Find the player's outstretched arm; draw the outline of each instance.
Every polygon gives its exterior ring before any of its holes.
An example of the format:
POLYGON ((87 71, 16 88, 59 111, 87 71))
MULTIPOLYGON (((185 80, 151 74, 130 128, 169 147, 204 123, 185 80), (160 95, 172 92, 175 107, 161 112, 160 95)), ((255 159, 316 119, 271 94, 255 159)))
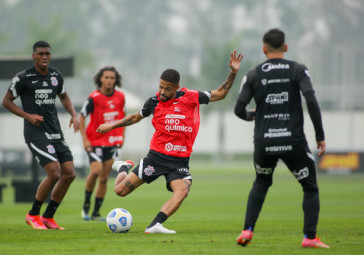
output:
POLYGON ((137 113, 131 114, 120 120, 112 124, 102 124, 98 127, 96 131, 99 133, 106 133, 113 129, 121 127, 129 126, 134 124, 137 123, 144 118, 138 111, 137 113))
POLYGON ((240 68, 240 64, 242 59, 243 59, 243 54, 239 53, 238 56, 236 50, 233 51, 230 56, 230 60, 229 64, 231 71, 224 83, 215 90, 211 91, 211 95, 210 102, 217 101, 225 98, 229 91, 233 83, 240 68))

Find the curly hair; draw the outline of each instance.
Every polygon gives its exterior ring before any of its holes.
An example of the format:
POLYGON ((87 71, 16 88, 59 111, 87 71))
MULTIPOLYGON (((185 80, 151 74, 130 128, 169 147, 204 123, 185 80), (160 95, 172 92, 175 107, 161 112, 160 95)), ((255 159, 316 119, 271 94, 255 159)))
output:
POLYGON ((94 76, 94 82, 97 88, 100 89, 102 85, 101 81, 100 80, 105 71, 111 71, 115 73, 116 77, 115 86, 118 86, 120 89, 122 86, 122 77, 119 73, 115 68, 116 67, 110 66, 106 66, 108 67, 101 68, 98 73, 94 76))

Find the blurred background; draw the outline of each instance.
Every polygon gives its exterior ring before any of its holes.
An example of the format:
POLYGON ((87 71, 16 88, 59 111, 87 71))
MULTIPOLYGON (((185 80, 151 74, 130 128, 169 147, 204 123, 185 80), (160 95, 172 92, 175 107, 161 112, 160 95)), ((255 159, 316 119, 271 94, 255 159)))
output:
MULTIPOLYGON (((111 65, 116 67, 123 77, 123 90, 126 94, 127 113, 137 112, 148 97, 153 96, 157 90, 161 72, 167 68, 177 69, 181 74, 181 85, 192 89, 205 90, 215 89, 223 83, 229 72, 228 62, 230 52, 236 49, 244 53, 243 63, 232 90, 225 100, 201 108, 201 128, 195 144, 193 158, 216 162, 239 162, 247 159, 251 165, 253 146, 253 123, 240 120, 232 114, 242 78, 247 71, 266 59, 262 51, 262 35, 271 28, 279 28, 285 31, 288 50, 286 57, 305 64, 309 69, 322 112, 328 150, 335 158, 329 158, 329 169, 352 170, 353 163, 359 169, 363 163, 364 139, 363 129, 364 123, 364 52, 363 48, 364 22, 364 0, 262 0, 258 1, 250 0, 89 0, 73 1, 69 0, 0 0, 0 60, 19 59, 30 59, 34 41, 47 40, 52 46, 53 58, 71 57, 73 62, 73 75, 65 78, 65 85, 77 112, 90 93, 94 90, 93 77, 100 68, 111 65)), ((8 113, 1 105, 0 110, 0 161, 3 166, 2 174, 6 176, 4 164, 30 164, 31 158, 22 136, 23 119, 8 113)), ((148 151, 150 139, 154 130, 148 118, 126 130, 125 143, 120 158, 138 161, 148 151)), ((81 169, 88 165, 80 134, 75 134, 68 129, 69 115, 59 106, 59 115, 66 138, 75 157, 75 166, 81 169)), ((305 130, 311 149, 315 151, 315 137, 312 124, 306 112, 305 119, 305 130)), ((6 75, 10 77, 0 79, 0 93, 2 98, 10 84, 11 78, 21 69, 6 75)), ((18 98, 15 103, 21 104, 18 98)))

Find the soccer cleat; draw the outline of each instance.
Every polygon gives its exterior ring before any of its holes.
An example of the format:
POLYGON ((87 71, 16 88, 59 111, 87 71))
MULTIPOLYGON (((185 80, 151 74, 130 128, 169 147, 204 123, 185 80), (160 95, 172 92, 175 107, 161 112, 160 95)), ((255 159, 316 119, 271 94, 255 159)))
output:
POLYGON ((81 216, 83 219, 88 221, 89 219, 90 221, 90 216, 84 211, 86 210, 82 210, 81 212, 81 216))
POLYGON ((146 227, 145 233, 150 234, 156 233, 169 234, 174 234, 177 232, 173 230, 169 230, 164 227, 163 226, 161 223, 157 223, 151 227, 147 228, 146 227))
POLYGON ((251 241, 253 236, 253 232, 250 230, 243 230, 240 235, 237 239, 238 240, 236 240, 239 245, 245 246, 249 244, 250 244, 251 241))
POLYGON ((134 163, 130 160, 126 160, 128 161, 117 161, 113 163, 112 167, 113 171, 114 169, 119 175, 121 167, 124 166, 129 170, 133 167, 134 167, 134 163))
POLYGON ((53 218, 46 218, 42 216, 41 215, 41 220, 48 229, 57 229, 64 230, 64 228, 59 226, 55 221, 53 218))
POLYGON ((96 214, 91 216, 91 220, 98 221, 106 221, 105 217, 104 219, 100 214, 96 214))
POLYGON ((305 236, 302 242, 301 246, 305 248, 328 248, 330 247, 319 240, 321 239, 316 236, 314 239, 310 239, 305 236))
POLYGON ((47 229, 47 228, 42 221, 40 216, 38 215, 29 215, 29 212, 26 216, 26 223, 31 226, 32 226, 33 229, 47 229))

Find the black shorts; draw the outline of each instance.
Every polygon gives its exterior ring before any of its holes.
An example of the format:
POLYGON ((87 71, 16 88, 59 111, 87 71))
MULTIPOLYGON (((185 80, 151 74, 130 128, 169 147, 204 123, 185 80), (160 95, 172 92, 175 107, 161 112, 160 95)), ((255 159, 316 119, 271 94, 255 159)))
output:
POLYGON ((115 159, 118 155, 118 147, 116 146, 107 146, 109 147, 101 146, 94 146, 96 147, 91 147, 93 148, 93 152, 90 153, 88 152, 89 163, 91 163, 95 161, 99 162, 103 162, 108 160, 111 159, 115 159))
POLYGON ((59 161, 61 164, 68 161, 73 161, 73 157, 71 152, 65 140, 56 141, 42 140, 37 140, 35 141, 27 142, 28 146, 35 158, 42 167, 51 162, 55 162, 59 161))
POLYGON ((164 174, 166 181, 166 188, 170 191, 172 191, 170 184, 171 181, 179 179, 189 179, 192 183, 192 177, 189 171, 189 158, 181 158, 164 155, 154 151, 150 151, 147 156, 140 161, 139 165, 134 168, 133 172, 142 180, 149 184, 164 174))
POLYGON ((303 144, 302 146, 294 147, 290 151, 278 154, 268 154, 262 150, 255 149, 254 154, 254 160, 255 168, 257 176, 265 177, 271 179, 276 166, 279 159, 280 159, 284 162, 296 179, 300 182, 306 182, 312 185, 316 185, 316 175, 315 160, 308 147, 307 144, 303 144))

